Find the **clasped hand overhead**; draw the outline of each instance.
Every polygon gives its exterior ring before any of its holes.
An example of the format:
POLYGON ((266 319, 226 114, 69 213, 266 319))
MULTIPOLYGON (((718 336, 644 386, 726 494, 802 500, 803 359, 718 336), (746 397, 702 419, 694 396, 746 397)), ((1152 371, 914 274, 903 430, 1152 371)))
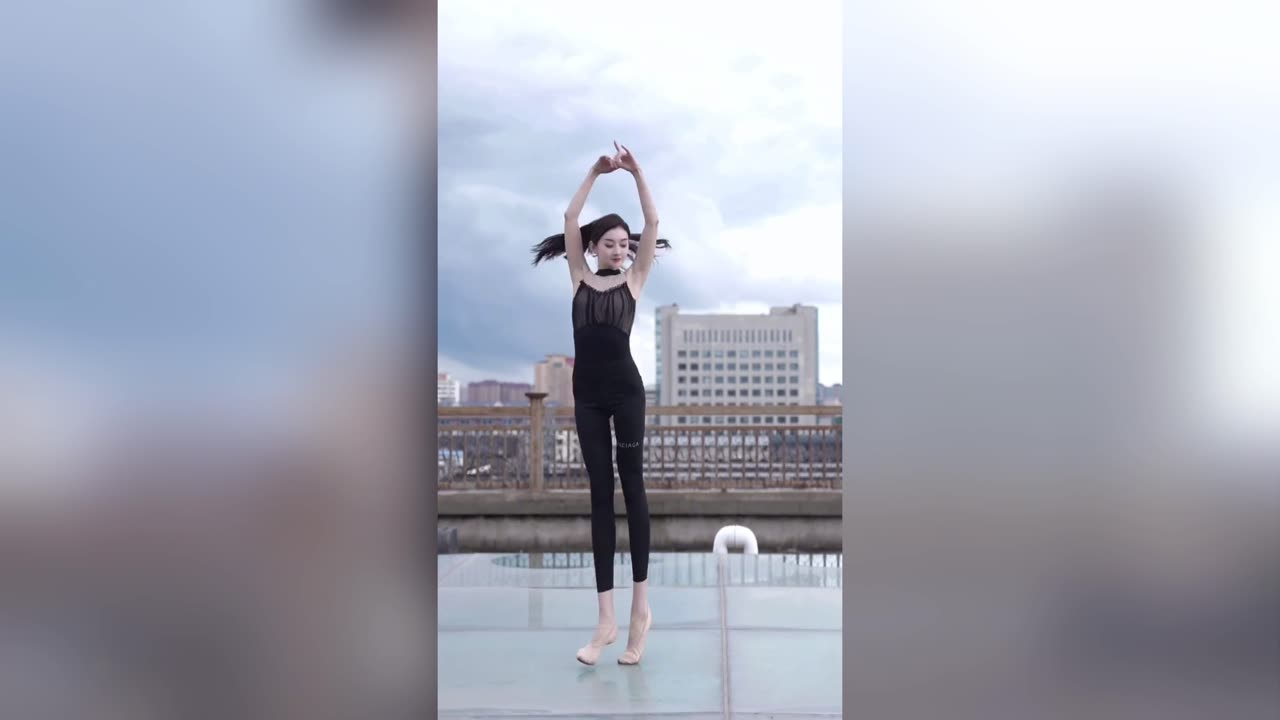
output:
POLYGON ((604 155, 599 157, 593 167, 594 171, 599 174, 607 174, 621 168, 633 174, 640 172, 640 167, 634 155, 626 146, 614 141, 616 153, 612 156, 604 155))

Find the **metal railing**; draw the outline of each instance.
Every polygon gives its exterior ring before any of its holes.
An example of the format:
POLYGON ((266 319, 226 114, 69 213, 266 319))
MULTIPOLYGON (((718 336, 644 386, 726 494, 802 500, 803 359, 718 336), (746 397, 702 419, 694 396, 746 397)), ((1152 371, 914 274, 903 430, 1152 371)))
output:
MULTIPOLYGON (((648 579, 652 585, 675 587, 755 586, 840 588, 842 584, 843 553, 785 553, 716 555, 711 553, 651 553, 648 563, 648 579), (718 566, 723 562, 724 572, 718 566)), ((469 586, 588 587, 594 584, 594 557, 588 552, 554 553, 478 554, 455 558, 450 566, 442 566, 440 573, 444 585, 456 587, 469 586)), ((631 555, 621 551, 613 557, 615 587, 624 588, 631 585, 631 555)))
MULTIPOLYGON (((647 488, 681 490, 728 489, 840 489, 842 464, 841 407, 784 405, 716 406, 683 405, 648 407, 644 451, 645 484, 647 488), (804 418, 812 420, 805 424, 745 423, 753 417, 804 418), (685 424, 668 424, 681 417, 685 424)), ((577 439, 572 407, 545 407, 545 393, 527 393, 531 403, 526 407, 447 407, 438 409, 439 489, 518 490, 585 489, 588 483, 577 439)))

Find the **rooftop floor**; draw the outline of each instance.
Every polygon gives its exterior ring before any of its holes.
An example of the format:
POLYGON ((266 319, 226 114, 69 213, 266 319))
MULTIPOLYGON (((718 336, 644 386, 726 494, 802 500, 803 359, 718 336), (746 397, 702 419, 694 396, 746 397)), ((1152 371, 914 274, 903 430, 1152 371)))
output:
POLYGON ((537 554, 472 554, 439 556, 439 709, 441 717, 677 717, 686 718, 761 717, 841 717, 841 557, 837 555, 715 555, 708 553, 661 553, 650 556, 650 604, 654 618, 642 663, 632 667, 615 662, 626 646, 631 595, 630 556, 622 552, 614 557, 615 599, 620 634, 595 666, 583 666, 574 655, 594 631, 597 609, 591 554, 537 554))

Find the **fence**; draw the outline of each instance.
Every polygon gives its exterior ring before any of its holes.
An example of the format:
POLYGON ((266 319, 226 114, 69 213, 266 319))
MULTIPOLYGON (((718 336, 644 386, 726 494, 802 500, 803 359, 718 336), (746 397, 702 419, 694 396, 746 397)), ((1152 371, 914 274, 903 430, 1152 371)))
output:
MULTIPOLYGON (((652 585, 671 587, 689 587, 743 586, 840 588, 842 584, 843 553, 775 553, 751 555, 741 554, 717 555, 709 553, 659 553, 649 555, 648 578, 652 585)), ((509 586, 577 588, 594 586, 594 556, 587 552, 536 553, 474 554, 449 558, 441 574, 443 586, 458 587, 509 586)), ((613 559, 616 588, 631 585, 630 553, 616 553, 613 559)))
MULTIPOLYGON (((646 487, 657 489, 836 489, 841 486, 842 444, 839 406, 754 405, 748 406, 679 406, 648 407, 643 463, 646 487), (813 422, 802 424, 745 423, 753 417, 812 418, 813 422), (701 420, 697 423, 670 424, 676 418, 701 420)), ((587 479, 581 460, 571 407, 546 408, 543 393, 528 393, 529 407, 439 408, 439 489, 546 490, 587 488, 587 479)))

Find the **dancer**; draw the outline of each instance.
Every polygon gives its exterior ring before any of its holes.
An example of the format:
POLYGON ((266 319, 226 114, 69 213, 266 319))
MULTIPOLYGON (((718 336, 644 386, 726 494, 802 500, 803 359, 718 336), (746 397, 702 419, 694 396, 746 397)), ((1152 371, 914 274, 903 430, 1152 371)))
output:
POLYGON ((578 661, 594 666, 603 648, 616 640, 617 632, 613 599, 613 558, 617 544, 613 497, 615 488, 610 418, 617 438, 616 457, 628 521, 633 579, 633 597, 627 647, 617 662, 631 666, 641 661, 652 616, 647 596, 650 523, 642 471, 645 410, 645 386, 630 351, 630 333, 639 297, 651 271, 658 246, 670 247, 670 243, 657 237, 658 217, 643 173, 631 150, 614 142, 616 155, 599 157, 573 197, 564 216, 564 233, 549 237, 534 247, 534 264, 564 253, 568 261, 573 289, 572 314, 575 354, 572 382, 577 430, 590 486, 592 542, 599 615, 597 628, 591 640, 576 653, 578 661), (596 178, 622 168, 635 179, 644 220, 643 230, 637 236, 617 214, 606 215, 580 227, 578 219, 596 178), (593 274, 586 262, 584 250, 598 259, 598 268, 593 274), (624 269, 626 259, 634 261, 624 269))

